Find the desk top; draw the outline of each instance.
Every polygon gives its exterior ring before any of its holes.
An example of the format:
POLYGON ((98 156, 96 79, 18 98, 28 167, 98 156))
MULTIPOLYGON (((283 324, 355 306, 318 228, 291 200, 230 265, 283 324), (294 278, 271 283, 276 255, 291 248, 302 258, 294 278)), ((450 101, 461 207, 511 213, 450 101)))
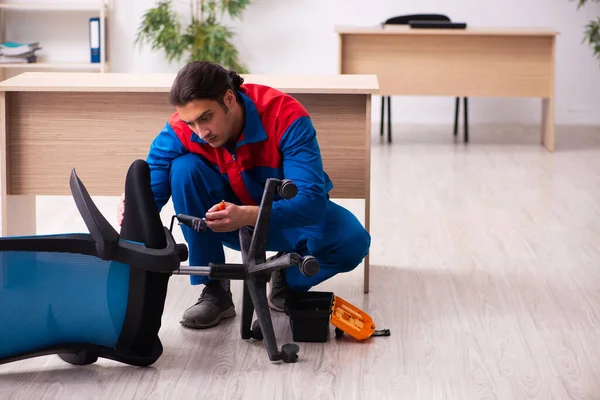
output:
MULTIPOLYGON (((60 72, 27 72, 0 82, 0 91, 33 91, 120 92, 169 92, 176 74, 99 73, 87 72, 74 73, 60 72)), ((376 94, 379 90, 377 75, 360 75, 348 74, 341 75, 242 75, 246 83, 253 83, 271 86, 288 93, 299 94, 376 94)))
POLYGON ((530 27, 517 27, 513 28, 509 27, 468 27, 465 29, 413 29, 406 25, 376 25, 374 26, 336 26, 335 31, 340 34, 368 34, 413 35, 482 35, 505 36, 557 36, 559 32, 550 28, 530 27))

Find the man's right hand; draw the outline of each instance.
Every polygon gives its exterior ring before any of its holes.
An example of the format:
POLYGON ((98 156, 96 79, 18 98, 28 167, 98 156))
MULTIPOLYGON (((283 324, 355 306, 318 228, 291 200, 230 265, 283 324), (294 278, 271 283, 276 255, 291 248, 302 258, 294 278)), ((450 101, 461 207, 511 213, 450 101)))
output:
POLYGON ((125 196, 124 192, 120 198, 120 202, 117 209, 117 218, 119 226, 121 226, 124 218, 125 197, 125 196))

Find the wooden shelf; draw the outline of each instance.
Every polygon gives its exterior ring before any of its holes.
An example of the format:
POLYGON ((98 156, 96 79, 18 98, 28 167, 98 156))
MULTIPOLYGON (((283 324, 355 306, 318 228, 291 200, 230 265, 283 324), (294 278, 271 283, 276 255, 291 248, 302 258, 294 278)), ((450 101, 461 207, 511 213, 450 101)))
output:
POLYGON ((112 0, 75 0, 71 1, 63 0, 43 2, 40 0, 7 3, 0 0, 0 13, 4 14, 0 28, 0 41, 12 40, 19 42, 18 38, 4 38, 5 26, 9 19, 8 15, 15 15, 4 13, 10 11, 32 12, 41 11, 64 12, 90 12, 95 14, 99 17, 100 23, 100 34, 101 52, 100 57, 102 62, 98 63, 82 62, 49 62, 40 60, 36 63, 0 63, 0 79, 4 79, 4 73, 1 71, 12 70, 64 70, 94 72, 104 73, 109 71, 109 65, 105 53, 107 49, 106 32, 106 22, 109 12, 109 6, 112 0))
POLYGON ((99 1, 85 1, 81 2, 71 2, 49 3, 4 3, 0 4, 0 9, 22 11, 97 11, 104 7, 106 9, 106 3, 99 1))
POLYGON ((47 70, 49 69, 54 70, 58 69, 59 70, 67 69, 85 71, 101 71, 101 63, 71 62, 40 62, 38 63, 0 63, 0 69, 34 69, 47 70))

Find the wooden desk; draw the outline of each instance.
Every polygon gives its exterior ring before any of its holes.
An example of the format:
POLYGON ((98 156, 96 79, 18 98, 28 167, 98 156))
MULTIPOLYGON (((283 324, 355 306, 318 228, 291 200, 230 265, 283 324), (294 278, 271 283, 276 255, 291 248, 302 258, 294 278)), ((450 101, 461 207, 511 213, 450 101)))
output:
POLYGON ((336 27, 339 38, 339 74, 377 74, 379 81, 381 96, 408 95, 474 97, 537 97, 542 99, 541 142, 550 151, 554 151, 555 145, 554 135, 555 59, 556 31, 547 29, 495 29, 469 28, 464 30, 452 29, 411 29, 406 25, 379 27, 336 27))
MULTIPOLYGON (((29 72, 0 83, 0 134, 2 235, 26 235, 36 233, 35 195, 70 195, 69 178, 71 169, 75 167, 92 195, 119 195, 123 192, 126 173, 132 161, 138 158, 145 159, 151 142, 174 110, 168 102, 168 94, 175 74, 148 74, 43 73, 29 72)), ((375 75, 321 76, 271 76, 245 75, 246 82, 266 84, 291 94, 302 102, 311 114, 317 130, 325 168, 334 183, 333 198, 356 198, 365 200, 365 228, 369 229, 370 207, 370 162, 371 96, 379 91, 375 75)), ((365 293, 369 286, 369 256, 365 260, 365 293)))

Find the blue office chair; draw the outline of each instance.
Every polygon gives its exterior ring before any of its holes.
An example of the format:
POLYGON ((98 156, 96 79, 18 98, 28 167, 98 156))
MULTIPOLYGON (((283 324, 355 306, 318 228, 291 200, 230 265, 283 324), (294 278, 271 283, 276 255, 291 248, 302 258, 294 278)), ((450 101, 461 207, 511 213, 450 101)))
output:
MULTIPOLYGON (((412 21, 445 21, 450 22, 451 20, 448 16, 441 14, 411 14, 407 15, 403 15, 390 18, 381 24, 384 25, 408 25, 412 21)), ((391 143, 391 96, 384 96, 382 99, 381 114, 380 135, 384 136, 384 120, 386 100, 387 100, 388 133, 388 142, 391 143)), ((464 142, 468 143, 468 97, 463 97, 464 107, 464 142)), ((460 97, 456 97, 455 103, 454 129, 453 133, 456 138, 458 131, 458 121, 460 105, 460 97)))
POLYGON ((266 286, 272 271, 296 265, 305 276, 314 276, 319 270, 319 263, 312 257, 290 253, 273 260, 266 260, 266 245, 272 201, 278 197, 288 200, 297 194, 297 187, 289 180, 268 179, 264 191, 256 227, 242 227, 239 231, 243 262, 239 264, 210 264, 206 266, 180 266, 188 257, 187 245, 175 243, 171 232, 175 218, 203 234, 202 219, 183 215, 173 216, 170 229, 163 226, 151 189, 149 166, 144 160, 137 160, 130 166, 125 183, 125 212, 120 234, 115 230, 99 211, 74 169, 70 178, 70 188, 76 205, 90 233, 0 237, 0 364, 45 355, 57 354, 66 362, 75 365, 93 364, 100 357, 135 366, 148 366, 158 360, 163 351, 159 333, 170 275, 175 274, 207 276, 213 279, 236 279, 245 282, 240 333, 243 339, 263 339, 270 361, 296 362, 299 347, 291 342, 278 348, 267 301, 266 286), (254 311, 258 319, 253 322, 254 311))

